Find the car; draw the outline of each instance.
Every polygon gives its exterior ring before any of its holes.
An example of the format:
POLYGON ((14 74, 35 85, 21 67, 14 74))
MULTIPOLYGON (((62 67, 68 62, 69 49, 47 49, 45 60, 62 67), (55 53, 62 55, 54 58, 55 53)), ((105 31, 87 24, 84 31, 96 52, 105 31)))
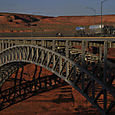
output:
POLYGON ((57 32, 59 33, 56 33, 56 37, 63 37, 63 34, 61 32, 57 32))

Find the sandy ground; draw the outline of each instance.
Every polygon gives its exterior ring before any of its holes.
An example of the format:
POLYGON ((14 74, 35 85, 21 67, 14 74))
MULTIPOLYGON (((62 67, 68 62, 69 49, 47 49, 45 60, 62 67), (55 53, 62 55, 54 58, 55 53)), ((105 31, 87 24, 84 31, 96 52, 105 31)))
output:
POLYGON ((0 112, 0 115, 25 115, 23 114, 32 115, 73 115, 80 114, 85 115, 90 114, 88 115, 98 114, 94 108, 88 103, 86 99, 81 96, 81 94, 80 94, 71 87, 72 86, 66 85, 68 86, 65 86, 55 89, 54 90, 39 94, 23 101, 13 105, 5 109, 0 112), (77 97, 72 97, 75 96, 77 97))
MULTIPOLYGON (((85 115, 100 115, 100 114, 97 110, 97 109, 92 106, 81 94, 69 85, 65 84, 67 85, 62 86, 52 90, 46 92, 40 93, 25 100, 17 103, 6 108, 1 111, 0 110, 0 115, 36 115, 80 115, 78 114, 85 115)), ((31 76, 33 76, 35 70, 35 66, 36 65, 32 64, 24 67, 24 71, 23 74, 26 75, 27 72, 29 77, 25 76, 25 78, 25 79, 30 80, 31 80, 31 76)), ((51 73, 46 70, 44 68, 42 74, 41 72, 41 77, 48 74, 49 75, 53 74, 51 73)), ((36 77, 37 76, 38 76, 40 69, 40 67, 37 67, 36 77)), ((3 85, 3 88, 7 88, 9 86, 7 86, 8 84, 7 83, 3 85)), ((21 70, 20 68, 18 75, 20 74, 21 70)), ((12 83, 8 85, 11 86, 12 86, 13 83, 12 83)), ((12 78, 14 76, 13 74, 12 78)))

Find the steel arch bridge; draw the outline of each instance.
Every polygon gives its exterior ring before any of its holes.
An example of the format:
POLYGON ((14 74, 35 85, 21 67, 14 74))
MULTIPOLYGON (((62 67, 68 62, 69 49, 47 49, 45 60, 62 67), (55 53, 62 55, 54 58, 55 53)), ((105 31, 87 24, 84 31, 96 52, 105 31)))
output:
POLYGON ((54 38, 41 38, 43 39, 39 38, 33 40, 31 39, 24 39, 17 38, 13 39, 2 39, 0 43, 1 43, 0 50, 1 50, 0 55, 0 87, 2 87, 3 83, 11 76, 13 72, 17 70, 17 66, 20 67, 22 62, 23 63, 32 63, 36 65, 38 65, 44 68, 45 68, 64 80, 78 91, 93 105, 103 114, 107 114, 110 110, 114 108, 115 102, 115 83, 114 79, 115 73, 114 74, 115 68, 114 63, 109 61, 108 62, 107 56, 108 48, 114 48, 115 40, 114 38, 108 39, 98 38, 98 40, 94 38, 64 38, 60 39, 54 38), (93 47, 95 49, 92 51, 88 50, 93 47), (17 62, 21 63, 20 64, 16 65, 17 62), (12 66, 13 64, 13 68, 11 68, 12 66), (8 67, 6 66, 9 65, 8 67))

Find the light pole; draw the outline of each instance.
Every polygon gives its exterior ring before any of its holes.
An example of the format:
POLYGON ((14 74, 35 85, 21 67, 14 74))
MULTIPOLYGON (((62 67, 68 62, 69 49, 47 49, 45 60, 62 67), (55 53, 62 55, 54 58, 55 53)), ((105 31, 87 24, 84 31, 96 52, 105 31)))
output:
POLYGON ((102 12, 103 8, 103 3, 108 0, 101 0, 101 34, 102 32, 102 24, 103 24, 102 20, 102 16, 103 10, 102 12))

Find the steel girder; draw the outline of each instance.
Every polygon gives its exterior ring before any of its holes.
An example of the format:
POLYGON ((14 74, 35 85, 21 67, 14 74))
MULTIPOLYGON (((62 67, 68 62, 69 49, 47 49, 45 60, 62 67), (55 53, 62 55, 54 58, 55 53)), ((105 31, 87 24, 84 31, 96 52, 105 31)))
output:
MULTIPOLYGON (((45 68, 63 79, 77 90, 84 96, 86 97, 88 101, 94 105, 96 107, 104 114, 108 113, 114 106, 115 104, 115 88, 113 83, 114 79, 114 75, 113 74, 112 79, 108 79, 105 83, 105 81, 103 81, 103 75, 102 75, 96 71, 92 71, 94 70, 94 66, 92 65, 91 70, 90 70, 82 65, 83 63, 83 61, 79 63, 75 63, 75 62, 69 59, 69 57, 63 56, 61 54, 57 53, 56 52, 49 49, 45 48, 41 46, 25 45, 18 45, 9 48, 5 50, 0 53, 0 66, 2 66, 9 63, 16 62, 22 62, 33 63, 40 66, 45 68), (111 100, 110 98, 111 96, 111 100)), ((8 77, 4 78, 6 77, 1 76, 0 81, 0 86, 2 86, 2 85, 8 77)))

